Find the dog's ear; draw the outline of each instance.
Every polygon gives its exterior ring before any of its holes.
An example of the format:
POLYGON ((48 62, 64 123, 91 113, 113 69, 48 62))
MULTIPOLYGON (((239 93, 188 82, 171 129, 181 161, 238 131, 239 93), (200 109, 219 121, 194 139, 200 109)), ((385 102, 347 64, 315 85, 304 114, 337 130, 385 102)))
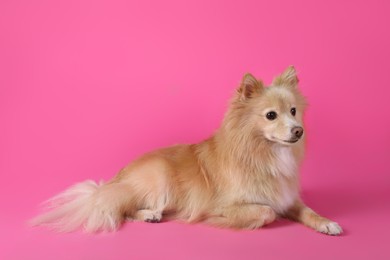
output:
POLYGON ((252 74, 248 73, 246 74, 245 74, 243 78, 239 88, 238 87, 238 92, 241 100, 246 100, 252 98, 252 97, 260 95, 264 89, 264 86, 262 81, 261 80, 257 80, 252 74))
POLYGON ((274 79, 272 83, 272 85, 278 85, 290 87, 295 87, 298 85, 299 79, 298 80, 296 69, 293 67, 295 66, 289 66, 283 73, 275 78, 274 79))

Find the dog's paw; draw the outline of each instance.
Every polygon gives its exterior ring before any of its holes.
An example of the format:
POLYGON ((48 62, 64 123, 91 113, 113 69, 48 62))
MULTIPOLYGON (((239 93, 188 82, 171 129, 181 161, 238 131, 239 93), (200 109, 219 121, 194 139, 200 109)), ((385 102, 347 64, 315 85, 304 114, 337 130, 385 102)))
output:
POLYGON ((158 223, 161 221, 162 217, 162 215, 160 211, 147 210, 145 209, 143 210, 139 210, 136 215, 136 218, 139 220, 150 223, 158 223))
POLYGON ((322 223, 317 227, 317 231, 318 231, 325 234, 332 235, 339 235, 343 232, 342 228, 335 222, 329 221, 327 222, 322 223))
POLYGON ((262 206, 261 211, 261 216, 262 216, 264 221, 264 225, 270 224, 271 223, 275 220, 277 216, 275 212, 271 207, 267 206, 262 206))
POLYGON ((150 223, 159 223, 161 221, 161 217, 153 216, 147 218, 145 218, 144 221, 150 223))

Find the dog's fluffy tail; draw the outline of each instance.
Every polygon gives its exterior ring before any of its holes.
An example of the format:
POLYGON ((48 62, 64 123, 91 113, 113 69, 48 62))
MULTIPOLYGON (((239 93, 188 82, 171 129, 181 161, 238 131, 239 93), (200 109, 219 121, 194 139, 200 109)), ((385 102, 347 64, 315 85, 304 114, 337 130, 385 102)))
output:
POLYGON ((36 226, 40 224, 61 232, 69 232, 83 227, 86 232, 108 231, 115 231, 123 221, 126 211, 132 208, 132 197, 128 186, 120 183, 97 184, 95 181, 86 181, 75 185, 44 203, 48 210, 47 212, 31 220, 30 224, 36 226))

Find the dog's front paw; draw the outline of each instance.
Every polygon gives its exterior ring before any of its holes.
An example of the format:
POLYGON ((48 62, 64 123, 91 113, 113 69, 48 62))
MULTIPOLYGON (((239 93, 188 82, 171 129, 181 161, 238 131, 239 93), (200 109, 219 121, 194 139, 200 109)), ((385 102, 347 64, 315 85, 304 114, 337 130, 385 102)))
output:
POLYGON ((316 228, 319 232, 330 235, 340 235, 343 231, 341 227, 335 222, 329 221, 321 223, 317 228, 316 228))

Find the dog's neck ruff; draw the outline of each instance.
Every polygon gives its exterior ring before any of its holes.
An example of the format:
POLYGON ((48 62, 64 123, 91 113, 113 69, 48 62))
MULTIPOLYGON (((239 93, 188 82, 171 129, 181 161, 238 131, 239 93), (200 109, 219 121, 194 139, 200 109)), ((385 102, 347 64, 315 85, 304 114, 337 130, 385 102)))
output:
POLYGON ((273 154, 275 161, 275 169, 272 169, 271 174, 275 176, 281 175, 287 177, 292 177, 296 175, 297 167, 296 159, 295 158, 293 154, 292 147, 278 144, 274 144, 272 147, 273 154))

